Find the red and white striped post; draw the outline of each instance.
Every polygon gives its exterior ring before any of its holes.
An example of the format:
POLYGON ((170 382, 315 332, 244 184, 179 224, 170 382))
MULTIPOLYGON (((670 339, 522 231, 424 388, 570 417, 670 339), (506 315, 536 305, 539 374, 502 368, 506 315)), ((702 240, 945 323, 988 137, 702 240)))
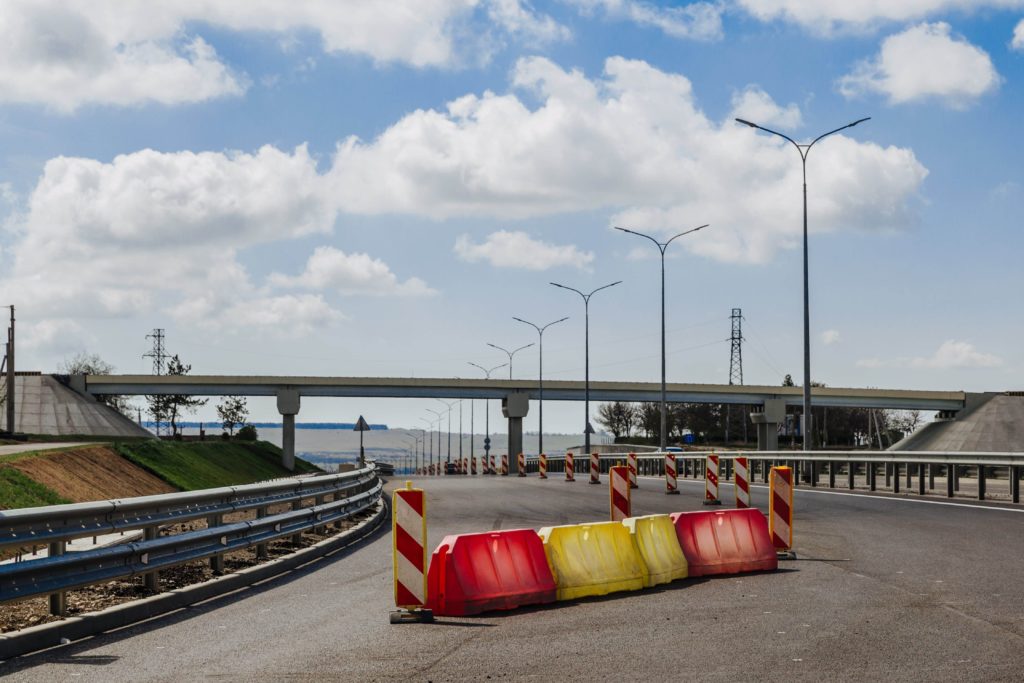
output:
POLYGON ((705 505, 720 505, 719 494, 719 457, 715 454, 709 453, 706 458, 705 483, 705 497, 703 503, 705 505))
POLYGON ((547 458, 546 454, 541 453, 539 456, 539 479, 547 479, 547 458))
POLYGON ((391 613, 390 623, 401 623, 411 621, 432 621, 432 611, 423 609, 427 601, 427 552, 426 548, 427 534, 425 511, 425 497, 423 489, 414 489, 411 482, 406 482, 406 488, 396 490, 392 497, 392 523, 394 590, 395 604, 401 611, 391 613))
POLYGON ((475 476, 477 473, 477 459, 474 457, 470 457, 470 474, 475 476))
POLYGON ((632 489, 638 488, 637 472, 638 462, 636 453, 628 453, 627 458, 627 462, 629 478, 629 487, 632 489))
POLYGON ((495 456, 491 455, 490 457, 489 470, 488 474, 495 475, 497 474, 495 467, 495 456))
POLYGON ((567 452, 565 458, 565 480, 568 482, 575 482, 575 476, 574 456, 572 452, 567 452))
POLYGON ((631 493, 629 483, 629 470, 627 466, 618 465, 611 467, 609 471, 610 491, 610 519, 614 522, 619 522, 631 516, 631 493))
POLYGON ((772 467, 770 474, 769 531, 774 546, 779 556, 789 559, 795 558, 795 554, 792 550, 793 494, 793 470, 789 467, 772 467))
POLYGON ((519 453, 517 457, 518 471, 518 477, 527 477, 526 468, 526 459, 524 453, 519 453))
POLYGON ((666 494, 679 494, 677 483, 677 479, 676 456, 672 453, 665 454, 665 461, 664 465, 666 484, 666 494))
POLYGON ((736 500, 736 509, 750 508, 749 473, 749 462, 747 457, 736 457, 734 460, 734 485, 736 500))
POLYGON ((590 484, 600 484, 599 460, 599 456, 596 452, 590 454, 590 484))
POLYGON ((501 459, 501 473, 500 471, 501 476, 508 476, 508 454, 502 454, 501 459))

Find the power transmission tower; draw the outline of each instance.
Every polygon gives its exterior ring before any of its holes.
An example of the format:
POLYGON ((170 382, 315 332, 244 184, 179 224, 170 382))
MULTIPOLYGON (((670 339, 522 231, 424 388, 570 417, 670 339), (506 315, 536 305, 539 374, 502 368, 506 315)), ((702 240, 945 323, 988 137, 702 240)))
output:
MULTIPOLYGON (((730 339, 731 345, 729 379, 729 385, 743 385, 742 346, 742 324, 743 316, 740 308, 733 308, 731 315, 731 335, 730 339)), ((731 404, 727 407, 726 430, 726 442, 729 442, 729 430, 731 422, 731 404)), ((742 420, 744 429, 744 443, 747 439, 747 430, 746 419, 742 420)))
MULTIPOLYGON (((166 356, 164 342, 165 337, 163 328, 155 328, 151 334, 146 335, 146 339, 153 339, 153 345, 152 349, 149 353, 143 354, 143 358, 149 357, 153 359, 153 375, 164 375, 166 356)), ((154 413, 153 415, 157 437, 160 435, 160 415, 154 413)))

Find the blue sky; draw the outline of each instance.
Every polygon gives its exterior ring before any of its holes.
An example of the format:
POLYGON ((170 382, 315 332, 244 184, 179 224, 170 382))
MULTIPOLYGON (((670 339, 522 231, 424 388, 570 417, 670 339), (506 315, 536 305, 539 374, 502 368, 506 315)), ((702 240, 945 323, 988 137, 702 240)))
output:
MULTIPOLYGON (((594 296, 591 323, 591 378, 658 380, 658 274, 654 246, 610 229, 619 224, 665 237, 707 222, 712 227, 673 243, 667 260, 669 381, 726 382, 730 308, 745 312, 745 382, 771 384, 801 372, 799 160, 793 148, 731 122, 736 114, 803 139, 869 115, 872 120, 815 148, 809 157, 813 376, 833 386, 994 390, 1021 389, 1020 308, 1023 198, 1019 124, 1024 107, 1024 0, 893 0, 887 3, 787 0, 657 3, 632 0, 434 0, 430 2, 10 2, 0 12, 0 197, 4 214, 0 263, 0 303, 19 306, 20 367, 47 370, 78 351, 97 352, 122 372, 148 372, 146 333, 165 327, 168 345, 199 373, 477 376, 469 361, 495 366, 505 359, 486 342, 514 348, 536 339, 513 315, 540 323, 571 316, 545 334, 545 377, 582 378, 583 311, 579 298, 548 285, 553 280, 584 290, 622 279, 624 284, 594 296)), ((361 412, 374 422, 416 427, 428 402, 306 400, 300 420, 352 420, 361 412)), ((548 430, 575 431, 580 407, 551 405, 545 410, 548 430)), ((515 357, 516 377, 536 377, 537 354, 531 348, 515 357)), ((273 404, 253 400, 257 418, 273 419, 273 404)))

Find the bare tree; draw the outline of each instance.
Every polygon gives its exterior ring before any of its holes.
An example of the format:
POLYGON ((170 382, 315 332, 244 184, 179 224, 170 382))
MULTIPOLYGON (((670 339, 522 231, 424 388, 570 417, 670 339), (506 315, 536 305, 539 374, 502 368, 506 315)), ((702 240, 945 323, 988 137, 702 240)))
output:
MULTIPOLYGON (((70 358, 66 358, 58 364, 57 370, 60 375, 106 375, 113 374, 115 367, 105 361, 97 354, 82 351, 70 358)), ((110 406, 129 418, 133 417, 132 413, 133 408, 128 399, 121 395, 103 395, 96 397, 97 402, 110 406)))
POLYGON ((217 414, 222 423, 223 429, 228 430, 229 434, 233 436, 235 428, 243 425, 248 418, 247 402, 245 398, 238 396, 226 396, 216 407, 217 414))

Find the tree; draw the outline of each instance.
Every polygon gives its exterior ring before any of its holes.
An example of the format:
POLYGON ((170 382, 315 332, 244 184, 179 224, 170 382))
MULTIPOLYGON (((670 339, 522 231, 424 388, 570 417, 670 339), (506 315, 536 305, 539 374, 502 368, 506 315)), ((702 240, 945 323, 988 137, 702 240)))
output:
POLYGON ((791 374, 786 374, 782 383, 782 386, 786 387, 790 387, 795 386, 795 384, 792 378, 791 374))
POLYGON ((637 421, 637 410, 631 403, 618 402, 604 403, 599 406, 597 420, 600 425, 612 433, 616 439, 622 436, 629 437, 637 421))
POLYGON ((246 421, 248 417, 247 403, 245 397, 235 396, 227 396, 216 407, 217 414, 222 423, 223 429, 228 430, 233 437, 236 426, 242 426, 246 421))
MULTIPOLYGON (((173 436, 177 436, 179 432, 177 422, 180 416, 194 411, 207 403, 208 399, 200 399, 190 395, 153 395, 146 398, 154 419, 158 422, 166 420, 170 422, 173 436)), ((176 353, 168 361, 166 375, 187 375, 191 370, 191 365, 183 363, 176 353)))
MULTIPOLYGON (((105 361, 97 354, 91 354, 83 351, 78 353, 69 359, 65 359, 59 363, 57 369, 59 375, 108 375, 114 373, 115 367, 105 361)), ((102 395, 96 397, 97 402, 110 406, 124 415, 131 418, 132 407, 128 400, 123 395, 102 395)))

